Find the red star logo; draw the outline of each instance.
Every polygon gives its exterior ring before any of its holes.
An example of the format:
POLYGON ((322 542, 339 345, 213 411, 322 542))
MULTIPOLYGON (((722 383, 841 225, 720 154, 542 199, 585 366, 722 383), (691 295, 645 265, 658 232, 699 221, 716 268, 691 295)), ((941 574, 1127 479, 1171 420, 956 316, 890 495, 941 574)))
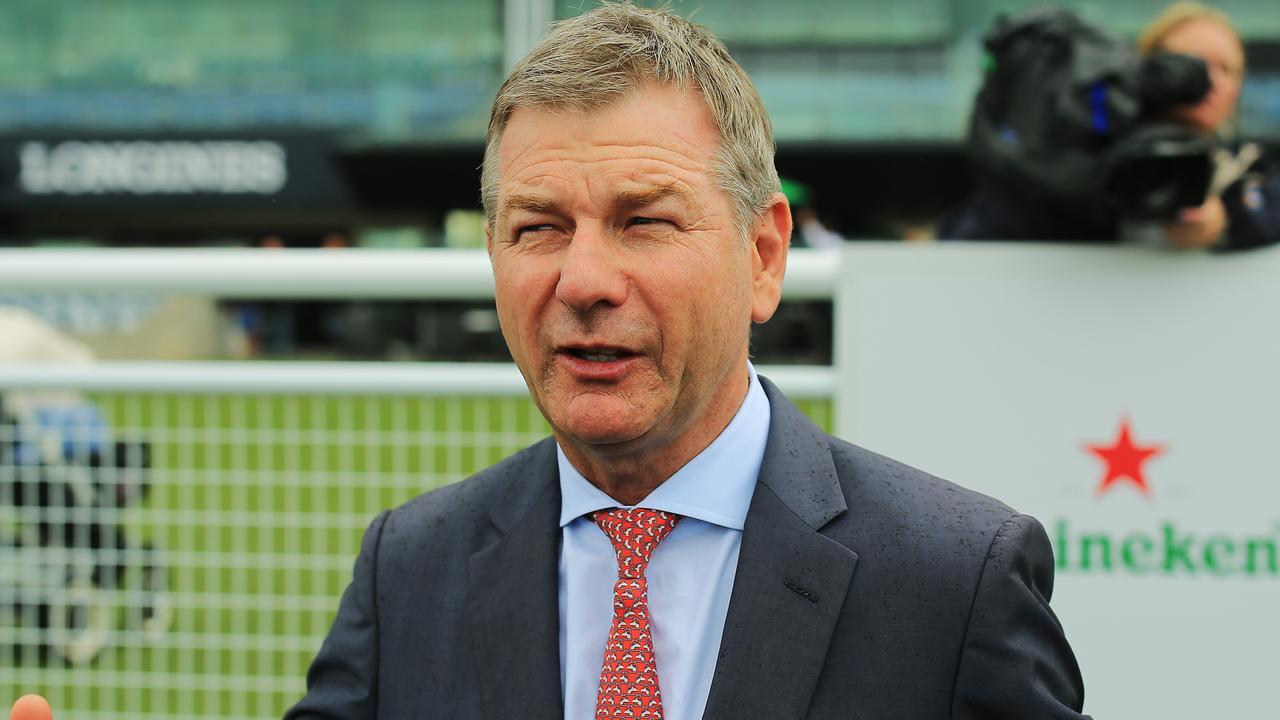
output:
POLYGON ((1119 435, 1111 446, 1086 444, 1086 449, 1099 458, 1107 465, 1106 472, 1097 491, 1101 495, 1119 481, 1126 479, 1133 483, 1142 493, 1147 494, 1151 492, 1143 470, 1143 463, 1164 451, 1164 446, 1160 445, 1139 446, 1132 440, 1130 421, 1126 418, 1121 421, 1119 435))

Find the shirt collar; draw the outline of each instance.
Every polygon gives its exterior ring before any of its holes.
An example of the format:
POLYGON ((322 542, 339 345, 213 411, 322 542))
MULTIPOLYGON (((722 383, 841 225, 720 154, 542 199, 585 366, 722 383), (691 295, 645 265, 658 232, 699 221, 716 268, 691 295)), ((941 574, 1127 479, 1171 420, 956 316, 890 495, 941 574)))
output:
MULTIPOLYGON (((732 529, 742 530, 763 459, 771 415, 769 403, 753 367, 748 362, 749 388, 743 403, 729 424, 711 444, 660 485, 636 506, 675 513, 732 529)), ((577 518, 597 510, 623 506, 585 479, 569 461, 557 444, 557 457, 562 501, 560 523, 562 528, 577 518)))

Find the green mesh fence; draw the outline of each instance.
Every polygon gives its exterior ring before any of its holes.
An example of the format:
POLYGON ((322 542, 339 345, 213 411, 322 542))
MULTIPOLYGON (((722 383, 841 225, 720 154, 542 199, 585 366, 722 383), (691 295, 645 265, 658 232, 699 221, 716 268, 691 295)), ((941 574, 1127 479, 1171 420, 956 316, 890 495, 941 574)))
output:
MULTIPOLYGON (((111 394, 92 397, 116 437, 149 445, 149 457, 123 450, 90 482, 67 468, 31 472, 32 459, 0 455, 0 483, 10 495, 0 517, 0 551, 11 558, 0 577, 0 699, 38 691, 50 699, 60 720, 99 718, 257 718, 277 716, 303 693, 305 670, 330 623, 367 523, 379 511, 427 490, 458 480, 547 435, 547 426, 531 402, 523 398, 457 397, 440 398, 111 394), (38 484, 56 485, 64 475, 80 492, 32 503, 38 484), (68 543, 40 537, 41 529, 64 529, 68 543), (134 490, 123 494, 102 490, 129 480, 134 490), (136 479, 146 476, 146 496, 136 492, 136 479), (26 502, 16 502, 15 489, 26 488, 26 502), (89 548, 87 555, 58 545, 89 548)), ((832 427, 831 401, 803 401, 800 406, 823 427, 832 427)), ((23 428, 4 428, 11 441, 23 428)))

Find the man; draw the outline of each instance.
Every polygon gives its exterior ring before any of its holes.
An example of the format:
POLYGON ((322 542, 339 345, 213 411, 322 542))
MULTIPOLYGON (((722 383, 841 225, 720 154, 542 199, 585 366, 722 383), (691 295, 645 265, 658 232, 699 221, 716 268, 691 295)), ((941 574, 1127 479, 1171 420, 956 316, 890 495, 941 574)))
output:
POLYGON ((289 718, 899 718, 1078 718, 1082 684, 1074 658, 1047 603, 1052 581, 1052 554, 1041 526, 1007 507, 823 434, 748 364, 749 325, 767 320, 778 305, 792 220, 772 163, 770 125, 755 90, 719 42, 676 16, 614 3, 562 23, 509 74, 494 103, 482 180, 499 313, 505 340, 554 436, 461 483, 422 496, 372 522, 333 627, 308 674, 309 691, 289 718))

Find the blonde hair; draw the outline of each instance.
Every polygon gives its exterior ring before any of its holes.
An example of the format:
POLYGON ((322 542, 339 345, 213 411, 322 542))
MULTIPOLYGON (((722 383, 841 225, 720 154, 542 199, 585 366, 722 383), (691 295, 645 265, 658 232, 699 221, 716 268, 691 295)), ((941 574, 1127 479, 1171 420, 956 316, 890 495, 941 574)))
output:
POLYGON ((650 81, 698 92, 704 100, 721 139, 712 168, 712 176, 730 200, 737 228, 745 236, 756 220, 771 204, 780 182, 773 161, 775 149, 769 118, 751 81, 711 32, 664 10, 649 9, 622 2, 608 2, 587 13, 554 24, 545 38, 511 70, 493 101, 481 178, 481 198, 490 226, 495 223, 498 191, 498 145, 511 114, 519 108, 596 110, 615 102, 650 81))
POLYGON ((1215 22, 1233 33, 1239 42, 1241 38, 1239 31, 1227 15, 1218 9, 1188 0, 1182 0, 1169 6, 1154 19, 1141 33, 1138 40, 1138 48, 1141 54, 1145 55, 1162 50, 1165 42, 1173 31, 1191 21, 1204 20, 1215 22))

